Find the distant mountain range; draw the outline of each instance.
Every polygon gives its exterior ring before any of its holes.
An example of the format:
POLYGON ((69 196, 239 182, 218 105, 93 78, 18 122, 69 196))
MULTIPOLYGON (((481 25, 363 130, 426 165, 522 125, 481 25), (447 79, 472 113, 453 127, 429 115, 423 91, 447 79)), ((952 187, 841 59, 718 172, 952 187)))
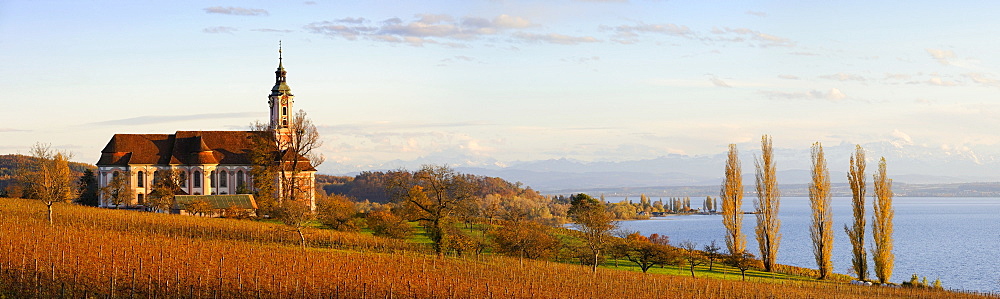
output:
MULTIPOLYGON (((415 169, 424 164, 447 164, 462 172, 500 177, 510 181, 518 181, 544 193, 565 193, 573 190, 638 189, 636 188, 701 186, 717 189, 721 182, 726 155, 721 153, 716 155, 685 155, 669 154, 651 159, 628 161, 591 162, 569 159, 556 159, 502 163, 488 157, 457 156, 453 157, 432 156, 410 161, 395 160, 376 166, 372 170, 385 170, 402 168, 415 169)), ((899 186, 918 184, 950 184, 1000 181, 1000 158, 990 155, 980 155, 968 150, 958 151, 909 144, 905 139, 900 141, 866 144, 869 176, 877 167, 877 158, 886 157, 889 175, 899 186)), ((784 188, 808 184, 810 179, 810 148, 796 149, 775 148, 775 155, 777 163, 779 184, 784 188)), ((844 144, 824 147, 831 174, 831 181, 835 184, 845 183, 849 157, 854 151, 854 144, 844 144)), ((741 144, 741 157, 745 185, 752 188, 754 179, 754 156, 759 154, 759 144, 741 144)), ((344 165, 324 165, 321 169, 334 169, 347 170, 344 165)), ((341 174, 357 173, 348 171, 341 174)))

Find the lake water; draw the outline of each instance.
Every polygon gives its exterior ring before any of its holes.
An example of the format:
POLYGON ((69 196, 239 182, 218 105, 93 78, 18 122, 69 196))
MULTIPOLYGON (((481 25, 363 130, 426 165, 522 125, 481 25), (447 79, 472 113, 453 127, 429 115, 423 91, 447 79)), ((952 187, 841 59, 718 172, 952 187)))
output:
MULTIPOLYGON (((938 277, 946 288, 1000 293, 1000 198, 904 198, 894 198, 894 241, 895 265, 891 281, 897 283, 908 280, 915 273, 931 282, 938 277)), ((654 233, 670 236, 671 245, 687 240, 699 243, 699 248, 714 240, 725 250, 724 229, 719 215, 690 215, 684 216, 656 217, 650 220, 621 221, 622 229, 641 232, 644 236, 654 233)), ((782 239, 777 255, 777 263, 816 269, 809 232, 811 217, 808 197, 781 198, 780 214, 782 239)), ((843 227, 852 223, 851 198, 838 197, 832 199, 835 232, 833 255, 834 272, 850 274, 851 246, 843 227)), ((749 241, 747 247, 755 256, 759 254, 754 235, 755 215, 744 215, 743 232, 749 241)), ((866 234, 866 247, 872 248, 871 233, 872 198, 866 202, 868 216, 866 234)), ((744 198, 743 211, 753 211, 753 198, 744 198)), ((692 207, 701 207, 698 199, 692 198, 692 207)), ((869 268, 873 270, 873 263, 869 252, 869 268)), ((623 198, 607 198, 608 201, 619 201, 623 198)), ((869 277, 875 279, 874 272, 870 270, 869 277)), ((637 203, 639 197, 629 198, 637 203)))

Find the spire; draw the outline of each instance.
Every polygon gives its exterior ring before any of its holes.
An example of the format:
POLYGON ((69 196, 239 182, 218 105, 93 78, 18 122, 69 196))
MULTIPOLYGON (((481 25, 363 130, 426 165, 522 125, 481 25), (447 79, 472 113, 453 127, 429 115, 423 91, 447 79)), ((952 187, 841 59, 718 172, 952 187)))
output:
POLYGON ((276 96, 287 95, 291 96, 290 89, 286 83, 286 79, 287 73, 283 66, 283 62, 282 45, 280 40, 279 42, 279 64, 277 69, 275 73, 276 77, 276 81, 274 87, 272 88, 270 96, 276 96))

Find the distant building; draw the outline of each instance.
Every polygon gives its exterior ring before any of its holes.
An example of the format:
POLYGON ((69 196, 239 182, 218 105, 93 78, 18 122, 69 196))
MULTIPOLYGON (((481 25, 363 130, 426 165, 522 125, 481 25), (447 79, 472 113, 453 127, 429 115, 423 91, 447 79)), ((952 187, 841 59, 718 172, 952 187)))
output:
MULTIPOLYGON (((122 206, 142 206, 152 190, 154 174, 158 171, 181 170, 181 195, 222 195, 244 193, 255 188, 250 172, 252 168, 250 157, 251 136, 260 132, 248 131, 177 131, 172 134, 115 134, 102 151, 100 160, 96 163, 99 186, 103 188, 116 176, 125 175, 134 195, 133 200, 124 202, 122 206)), ((288 125, 294 123, 292 108, 294 98, 286 82, 286 73, 279 54, 279 65, 275 73, 276 81, 268 97, 270 113, 270 125, 277 140, 288 140, 294 133, 288 125)), ((305 182, 304 190, 308 190, 304 196, 311 208, 315 209, 315 169, 308 160, 301 160, 298 175, 300 182, 305 182)), ((287 157, 295 154, 282 147, 275 157, 287 157)), ((100 207, 115 206, 101 194, 100 207)), ((281 185, 279 178, 274 178, 280 191, 281 185)))

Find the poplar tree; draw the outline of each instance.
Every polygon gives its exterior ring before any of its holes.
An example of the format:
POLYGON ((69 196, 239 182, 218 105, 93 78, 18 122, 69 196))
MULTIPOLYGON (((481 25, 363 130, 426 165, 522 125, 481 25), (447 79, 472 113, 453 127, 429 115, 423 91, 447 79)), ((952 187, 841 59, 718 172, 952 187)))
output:
POLYGON ((755 231, 758 245, 765 271, 771 272, 774 268, 781 237, 780 230, 780 221, 778 217, 780 196, 776 180, 776 169, 773 157, 773 149, 770 136, 764 134, 761 140, 762 152, 760 157, 755 159, 756 173, 756 184, 757 198, 754 203, 756 212, 757 225, 755 231))
POLYGON ((738 151, 735 144, 730 144, 728 157, 725 168, 725 178, 720 192, 720 196, 722 200, 722 220, 726 230, 725 241, 728 249, 731 254, 740 254, 746 251, 746 240, 742 232, 742 224, 743 216, 742 205, 744 192, 742 183, 741 164, 738 155, 738 151))
POLYGON ((852 264, 853 270, 856 274, 859 281, 866 281, 868 274, 867 252, 864 245, 865 239, 866 214, 865 209, 866 183, 864 174, 866 165, 864 149, 859 145, 856 145, 856 152, 850 157, 850 168, 848 174, 848 179, 852 192, 852 207, 854 220, 853 227, 849 227, 845 224, 844 229, 847 234, 852 246, 852 264))
POLYGON ((809 187, 810 205, 812 212, 812 224, 810 228, 810 235, 812 242, 814 255, 820 274, 819 279, 826 279, 832 272, 832 264, 833 232, 832 225, 833 219, 831 203, 829 172, 821 143, 817 142, 812 145, 812 181, 809 187))
POLYGON ((894 265, 893 242, 893 222, 894 212, 892 206, 892 180, 887 177, 886 172, 886 161, 883 156, 879 162, 878 171, 874 176, 874 196, 873 234, 874 246, 872 250, 874 265, 874 271, 880 283, 887 283, 891 278, 894 265))

